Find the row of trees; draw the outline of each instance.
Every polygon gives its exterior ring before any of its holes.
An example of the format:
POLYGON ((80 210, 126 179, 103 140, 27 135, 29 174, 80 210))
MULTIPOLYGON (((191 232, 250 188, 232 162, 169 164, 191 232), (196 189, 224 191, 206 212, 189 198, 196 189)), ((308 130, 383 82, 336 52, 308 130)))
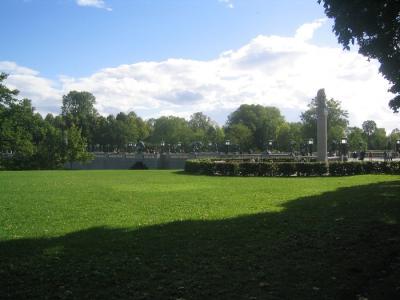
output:
POLYGON ((41 115, 35 112, 30 100, 26 99, 17 99, 18 91, 9 89, 1 83, 8 77, 4 74, 0 74, 0 155, 0 168, 5 167, 11 169, 52 169, 61 167, 68 161, 85 160, 91 157, 86 150, 86 143, 81 133, 81 129, 76 125, 72 123, 70 127, 61 126, 55 126, 43 119, 41 115), (11 153, 12 156, 6 155, 11 153))
MULTIPOLYGON (((225 126, 221 127, 207 116, 200 112, 193 114, 189 120, 173 116, 165 116, 145 121, 132 112, 126 114, 121 112, 115 116, 111 115, 107 117, 100 116, 94 107, 96 98, 90 93, 73 91, 63 97, 62 115, 54 117, 50 114, 45 118, 52 126, 70 128, 73 124, 82 130, 82 135, 89 145, 89 149, 108 151, 129 151, 133 149, 132 145, 142 140, 152 148, 156 148, 163 144, 171 151, 177 151, 181 150, 192 151, 194 146, 199 150, 218 150, 218 145, 221 151, 225 150, 225 141, 229 140, 232 148, 241 151, 265 151, 268 141, 273 141, 274 149, 282 151, 291 151, 300 147, 307 140, 311 138, 316 140, 316 134, 317 104, 316 99, 312 99, 306 111, 301 114, 301 122, 287 122, 278 108, 259 105, 242 105, 235 111, 229 115, 225 126)), ((343 137, 348 135, 350 150, 385 149, 390 146, 390 140, 397 139, 398 131, 387 137, 384 128, 378 128, 374 121, 365 121, 362 128, 348 127, 348 113, 341 108, 340 102, 332 99, 326 101, 329 112, 328 119, 328 144, 333 145, 343 137)))
MULTIPOLYGON (((0 78, 0 151, 3 155, 0 163, 3 167, 15 169, 50 169, 62 167, 66 162, 83 161, 90 158, 90 151, 134 151, 134 145, 143 140, 149 151, 160 151, 161 145, 167 151, 226 151, 225 143, 228 139, 232 151, 266 151, 269 140, 273 142, 273 149, 281 151, 300 150, 305 141, 311 138, 316 140, 316 99, 311 101, 307 110, 301 114, 301 122, 287 122, 278 108, 258 105, 242 105, 229 116, 225 126, 220 126, 203 113, 199 112, 192 115, 189 120, 174 116, 163 116, 159 118, 144 120, 132 112, 106 116, 101 116, 95 109, 96 98, 88 92, 72 91, 63 97, 60 116, 49 114, 44 118, 35 111, 28 99, 17 99, 18 91, 7 88, 3 83, 7 76, 1 73, 0 78)), ((400 132, 396 129, 388 136, 383 128, 378 128, 374 121, 365 121, 362 128, 348 127, 348 113, 342 109, 339 101, 328 99, 327 106, 329 111, 328 120, 328 145, 335 148, 335 142, 347 135, 350 150, 385 149, 392 147, 394 142, 400 138, 400 132)))

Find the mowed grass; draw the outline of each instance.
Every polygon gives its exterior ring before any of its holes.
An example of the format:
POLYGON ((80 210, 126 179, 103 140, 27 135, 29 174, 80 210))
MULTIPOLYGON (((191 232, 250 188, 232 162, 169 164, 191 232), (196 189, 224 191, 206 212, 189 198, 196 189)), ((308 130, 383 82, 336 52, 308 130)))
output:
POLYGON ((0 299, 195 299, 356 299, 363 296, 373 299, 395 299, 400 297, 400 176, 365 176, 326 178, 240 178, 193 176, 174 171, 41 171, 37 172, 0 172, 0 299))

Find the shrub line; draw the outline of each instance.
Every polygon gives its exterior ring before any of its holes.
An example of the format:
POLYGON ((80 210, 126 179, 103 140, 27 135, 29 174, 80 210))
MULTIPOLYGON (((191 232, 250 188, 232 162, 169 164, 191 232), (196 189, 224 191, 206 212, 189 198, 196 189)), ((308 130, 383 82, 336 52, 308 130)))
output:
POLYGON ((186 160, 185 167, 185 172, 193 174, 216 176, 216 175, 229 176, 269 176, 273 177, 290 176, 345 176, 371 174, 400 174, 400 161, 392 162, 331 162, 328 164, 321 162, 262 162, 218 161, 207 159, 186 160))

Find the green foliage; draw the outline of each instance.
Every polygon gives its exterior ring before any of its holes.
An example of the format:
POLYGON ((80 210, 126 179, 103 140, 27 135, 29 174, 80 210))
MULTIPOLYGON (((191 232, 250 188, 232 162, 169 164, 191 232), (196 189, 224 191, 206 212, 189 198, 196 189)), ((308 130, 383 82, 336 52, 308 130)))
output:
POLYGON ((59 169, 63 168, 66 161, 65 150, 63 143, 63 136, 61 130, 50 125, 48 122, 43 125, 43 136, 37 146, 37 151, 35 156, 33 159, 39 163, 35 168, 42 169, 59 169))
POLYGON ((81 129, 73 125, 67 130, 66 137, 66 143, 65 148, 67 161, 72 165, 73 162, 86 162, 92 158, 91 154, 87 152, 87 146, 85 138, 82 137, 81 133, 81 129))
POLYGON ((367 139, 362 129, 361 129, 357 127, 352 127, 348 128, 348 134, 347 134, 349 150, 352 151, 359 151, 361 150, 366 151, 367 149, 367 139))
POLYGON ((362 127, 364 134, 369 137, 370 136, 374 134, 377 128, 377 125, 375 121, 371 120, 368 120, 363 122, 362 127))
POLYGON ((42 120, 40 116, 33 113, 33 109, 29 100, 25 99, 21 101, 17 100, 11 103, 0 112, 0 150, 3 152, 7 152, 12 153, 12 157, 8 156, 4 158, 1 164, 9 169, 30 169, 39 163, 34 160, 34 156, 37 151, 37 146, 42 136, 41 126, 42 120))
POLYGON ((323 163, 286 162, 248 162, 229 160, 231 161, 200 160, 187 160, 185 166, 185 172, 194 174, 211 175, 218 175, 231 176, 235 175, 244 176, 290 176, 294 175, 305 176, 321 176, 327 173, 327 166, 323 163))
POLYGON ((300 176, 320 176, 327 175, 328 173, 328 165, 325 163, 317 162, 313 162, 311 163, 300 163, 296 164, 297 175, 300 176))
MULTIPOLYGON (((297 151, 306 139, 316 136, 316 104, 314 98, 307 111, 302 114, 302 123, 286 123, 278 108, 258 105, 242 105, 229 116, 226 126, 221 128, 207 116, 200 112, 193 114, 188 121, 182 118, 171 116, 144 121, 133 112, 110 115, 106 117, 100 116, 94 107, 96 98, 90 93, 73 91, 63 96, 62 114, 55 116, 48 114, 44 119, 34 111, 29 99, 17 100, 18 91, 7 88, 2 82, 8 77, 3 72, 0 76, 0 152, 4 154, 0 160, 1 168, 18 169, 52 169, 61 168, 65 163, 75 158, 82 161, 89 159, 87 151, 133 151, 133 146, 127 146, 144 140, 150 151, 159 151, 161 141, 165 143, 164 150, 192 152, 196 144, 196 151, 226 151, 225 140, 229 138, 231 145, 228 149, 232 152, 245 151, 266 151, 266 141, 273 139, 275 151, 297 151), (68 150, 65 144, 66 135, 69 141, 68 150)), ((368 149, 394 149, 394 143, 400 134, 394 132, 387 139, 385 130, 377 127, 375 122, 367 121, 363 124, 364 134, 357 128, 351 128, 347 130, 349 140, 350 150, 366 149, 364 141, 367 140, 368 149)), ((328 135, 329 141, 343 137, 347 124, 347 112, 341 109, 339 102, 332 99, 327 101, 329 111, 328 124, 328 135)), ((234 174, 238 172, 234 164, 228 169, 218 171, 224 174, 234 174)), ((292 173, 289 166, 282 165, 279 170, 273 170, 284 174, 292 173)), ((285 162, 294 160, 281 158, 273 162, 285 162)), ((260 174, 265 174, 271 171, 268 167, 266 172, 259 170, 260 174)))
POLYGON ((260 168, 260 164, 256 163, 248 162, 243 162, 239 164, 239 174, 242 176, 260 176, 261 172, 260 168))
MULTIPOLYGON (((348 123, 348 112, 341 108, 341 102, 333 99, 331 99, 326 101, 328 112, 327 124, 328 132, 328 145, 331 145, 333 141, 338 141, 345 136, 345 131, 347 127, 348 123)), ((303 127, 303 135, 304 139, 313 138, 315 142, 317 139, 317 100, 315 97, 308 106, 309 108, 304 112, 300 116, 302 121, 303 127)))
POLYGON ((243 124, 241 123, 237 123, 239 124, 234 124, 226 128, 225 133, 226 131, 226 138, 229 139, 232 145, 238 145, 242 151, 247 151, 252 148, 254 147, 253 140, 253 134, 249 128, 243 124))
POLYGON ((71 91, 67 95, 63 95, 61 111, 65 123, 68 129, 73 125, 77 126, 81 129, 83 137, 91 144, 93 143, 93 134, 94 130, 95 120, 98 115, 97 111, 94 107, 96 101, 94 95, 88 92, 71 91))
POLYGON ((14 89, 15 90, 12 90, 6 87, 2 82, 6 80, 8 76, 8 75, 4 73, 0 73, 0 109, 8 106, 16 102, 18 100, 15 98, 19 93, 19 91, 14 89))
POLYGON ((350 49, 350 45, 357 43, 359 53, 369 58, 376 59, 380 62, 380 71, 384 76, 388 80, 393 84, 390 91, 396 95, 389 103, 390 107, 396 112, 400 109, 400 53, 398 45, 399 43, 400 21, 399 17, 400 13, 400 6, 398 1, 388 0, 365 0, 361 1, 357 0, 318 0, 319 3, 323 2, 326 15, 331 18, 334 18, 335 22, 333 29, 339 41, 346 49, 350 49))
POLYGON ((226 126, 226 132, 229 132, 230 128, 239 124, 248 128, 251 139, 250 147, 254 149, 264 150, 266 142, 271 139, 275 140, 277 137, 279 128, 284 122, 284 118, 281 114, 279 109, 275 107, 267 107, 260 105, 251 105, 243 104, 235 111, 228 116, 228 120, 226 126))
POLYGON ((332 176, 346 176, 352 175, 375 174, 400 174, 400 164, 399 160, 394 162, 335 162, 329 164, 329 171, 332 176))
POLYGON ((185 165, 185 172, 193 174, 209 175, 240 176, 321 176, 327 175, 334 176, 345 176, 371 174, 400 174, 400 162, 332 162, 328 164, 317 162, 251 162, 229 161, 197 160, 188 160, 185 165))
POLYGON ((296 174, 296 163, 288 162, 290 163, 276 163, 275 168, 274 176, 291 176, 296 174))
POLYGON ((172 116, 164 116, 154 120, 154 123, 152 127, 152 133, 150 139, 151 142, 159 145, 163 141, 167 144, 177 144, 179 141, 185 144, 189 144, 195 140, 192 139, 193 133, 190 128, 188 122, 183 118, 172 116))

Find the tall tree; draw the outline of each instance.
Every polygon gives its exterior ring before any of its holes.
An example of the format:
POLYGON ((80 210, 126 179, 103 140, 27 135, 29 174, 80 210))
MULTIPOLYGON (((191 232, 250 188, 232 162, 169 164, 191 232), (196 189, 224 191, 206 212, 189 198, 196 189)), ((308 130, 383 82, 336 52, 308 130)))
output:
POLYGON ((318 0, 319 3, 323 2, 324 9, 328 17, 334 18, 335 22, 333 29, 338 38, 339 43, 343 45, 345 49, 350 49, 350 45, 357 43, 359 47, 359 53, 373 59, 377 59, 380 63, 380 71, 392 84, 390 91, 396 95, 389 103, 390 107, 397 113, 400 107, 400 45, 400 0, 394 0, 318 0))
MULTIPOLYGON (((345 131, 347 127, 348 123, 348 115, 347 111, 341 108, 341 102, 333 99, 331 99, 326 101, 328 112, 327 124, 328 132, 328 145, 331 145, 334 140, 338 141, 340 139, 345 135, 345 131)), ((303 135, 304 139, 313 138, 316 142, 317 136, 317 101, 315 97, 308 106, 308 110, 302 113, 300 117, 302 121, 303 125, 303 135)))
POLYGON ((271 139, 276 140, 279 128, 285 121, 278 108, 274 107, 267 107, 260 105, 251 105, 243 104, 235 111, 229 115, 226 127, 227 131, 233 125, 241 124, 247 127, 250 131, 252 135, 250 146, 255 149, 264 149, 265 143, 271 139))
POLYGON ((387 148, 388 146, 388 141, 386 133, 386 130, 383 128, 377 128, 373 134, 371 135, 369 149, 376 150, 382 150, 387 148))
POLYGON ((193 133, 189 126, 187 121, 183 118, 172 116, 164 116, 154 120, 153 131, 150 140, 152 143, 159 144, 163 141, 167 144, 171 145, 176 144, 179 142, 188 145, 195 140, 193 138, 193 133))
POLYGON ((92 158, 91 154, 86 151, 87 145, 85 138, 82 138, 81 131, 77 126, 73 125, 66 131, 65 149, 66 155, 66 159, 70 164, 71 168, 73 162, 86 162, 92 158))
POLYGON ((97 111, 94 106, 96 102, 95 97, 91 93, 83 91, 84 92, 72 91, 63 96, 61 109, 62 111, 62 115, 65 120, 67 127, 71 127, 72 123, 80 128, 82 132, 82 136, 86 139, 89 144, 93 144, 94 128, 95 124, 95 120, 98 116, 97 111))
POLYGON ((355 127, 350 127, 349 126, 347 135, 348 141, 349 150, 352 151, 357 151, 364 150, 364 152, 367 148, 367 140, 363 130, 361 128, 355 127))
POLYGON ((368 120, 363 122, 362 127, 364 133, 367 138, 367 143, 368 149, 371 149, 372 144, 371 143, 371 139, 377 129, 377 125, 375 121, 371 120, 368 120))
POLYGON ((377 128, 377 125, 375 121, 371 120, 366 120, 368 121, 364 121, 362 125, 362 128, 366 136, 370 136, 373 135, 377 128))
POLYGON ((17 100, 16 98, 19 93, 19 91, 15 89, 10 89, 3 84, 3 82, 7 79, 8 75, 4 73, 0 73, 0 108, 3 107, 3 108, 8 106, 11 104, 16 102, 17 100))
POLYGON ((35 156, 35 160, 37 160, 39 169, 59 169, 63 168, 66 161, 66 157, 65 148, 63 143, 64 141, 63 137, 62 132, 59 128, 52 126, 49 122, 45 121, 42 126, 43 130, 43 136, 39 142, 37 146, 37 152, 35 156))
POLYGON ((289 123, 285 123, 280 126, 278 130, 278 134, 277 139, 276 146, 278 150, 287 152, 298 149, 298 148, 302 141, 302 124, 299 122, 289 123))
POLYGON ((239 123, 240 124, 234 124, 226 128, 226 135, 227 139, 229 139, 232 146, 232 151, 234 146, 239 146, 240 150, 243 151, 247 151, 251 149, 253 145, 252 144, 253 136, 251 131, 248 127, 243 124, 239 123))
POLYGON ((193 140, 200 141, 204 144, 208 144, 209 142, 216 143, 219 138, 217 136, 220 129, 217 123, 212 120, 212 119, 201 112, 195 112, 190 118, 188 124, 193 133, 193 140))

